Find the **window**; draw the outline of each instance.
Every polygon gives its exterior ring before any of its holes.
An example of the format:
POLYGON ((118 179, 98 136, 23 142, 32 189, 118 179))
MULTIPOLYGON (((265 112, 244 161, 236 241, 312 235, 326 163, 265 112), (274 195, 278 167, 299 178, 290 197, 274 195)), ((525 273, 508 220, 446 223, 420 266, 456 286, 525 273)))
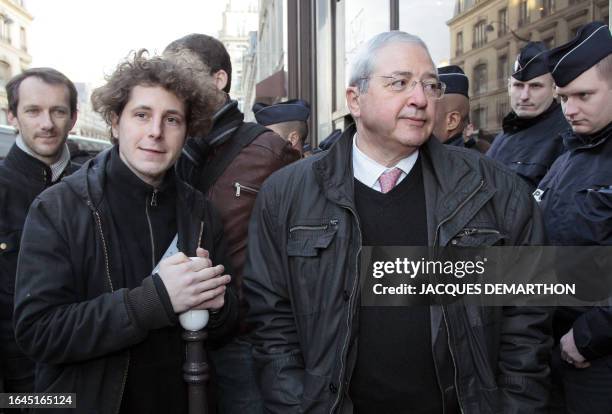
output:
POLYGON ((499 79, 499 87, 504 87, 506 82, 509 77, 509 70, 508 59, 507 55, 503 55, 498 57, 497 76, 498 81, 499 79))
POLYGON ((474 67, 474 74, 473 78, 474 82, 474 94, 480 94, 487 91, 487 67, 486 63, 478 65, 474 67))
POLYGON ((528 8, 528 4, 527 0, 521 0, 519 4, 519 19, 518 23, 519 27, 521 26, 529 23, 528 8))
POLYGON ((473 124, 474 124, 475 129, 485 129, 486 127, 486 108, 484 107, 478 107, 473 110, 471 119, 473 124))
POLYGON ((463 34, 462 32, 458 32, 456 35, 456 51, 455 56, 460 56, 463 52, 463 34))
POLYGON ((21 27, 20 30, 20 46, 23 51, 27 51, 27 44, 26 29, 23 27, 21 27))
POLYGON ((9 63, 8 63, 4 61, 0 61, 0 86, 4 87, 8 81, 11 77, 11 72, 9 63))
POLYGON ((498 11, 498 37, 500 37, 504 35, 508 32, 508 17, 507 8, 504 8, 498 11))
POLYGON ((497 101, 497 119, 501 121, 509 112, 509 103, 507 95, 503 98, 497 101))
POLYGON ((6 42, 10 43, 11 39, 10 32, 10 25, 13 21, 11 20, 5 16, 0 15, 0 39, 6 42))
POLYGON ((475 25, 473 31, 473 48, 478 48, 483 46, 486 42, 486 23, 483 19, 475 25))
POLYGON ((541 6, 540 7, 540 13, 542 17, 547 16, 551 14, 555 11, 555 0, 541 0, 542 2, 541 6))
POLYGON ((465 0, 458 0, 457 2, 456 11, 456 15, 462 13, 464 10, 465 12, 465 0))

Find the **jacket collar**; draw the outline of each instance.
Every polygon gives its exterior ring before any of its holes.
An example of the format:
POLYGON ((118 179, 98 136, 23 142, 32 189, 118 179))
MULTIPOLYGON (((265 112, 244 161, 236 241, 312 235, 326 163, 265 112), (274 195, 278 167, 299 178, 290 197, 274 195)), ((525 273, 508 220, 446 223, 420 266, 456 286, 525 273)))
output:
POLYGON ((46 164, 23 151, 15 144, 13 144, 6 157, 5 162, 9 167, 38 182, 43 185, 47 186, 51 184, 52 174, 50 168, 46 164))
MULTIPOLYGON (((180 250, 190 255, 195 255, 195 249, 199 244, 199 240, 201 236, 205 200, 203 195, 185 182, 179 179, 178 175, 174 174, 177 192, 177 227, 179 231, 178 245, 180 250)), ((108 166, 114 146, 98 154, 95 158, 89 160, 75 173, 66 178, 65 182, 78 197, 93 210, 99 210, 104 211, 106 207, 102 205, 105 200, 104 191, 106 185, 108 166)))
MULTIPOLYGON (((485 182, 480 169, 481 155, 475 152, 445 145, 432 136, 421 148, 423 174, 428 220, 428 231, 430 245, 436 240, 436 244, 445 245, 462 227, 495 193, 495 189, 485 182), (438 227, 444 225, 444 230, 438 233, 438 227), (461 209, 461 217, 454 216, 461 209), (462 151, 462 157, 455 151, 462 151)), ((352 165, 352 140, 356 130, 355 126, 351 125, 328 151, 324 152, 319 159, 314 161, 312 167, 319 186, 326 197, 331 201, 355 210, 354 199, 354 185, 352 165)))
POLYGON ((552 116, 557 112, 561 112, 560 104, 554 100, 551 104, 544 112, 533 118, 520 118, 513 110, 503 119, 502 124, 503 132, 512 134, 531 127, 552 116))
POLYGON ((600 131, 591 135, 582 135, 576 134, 570 129, 561 135, 565 146, 568 150, 585 149, 596 147, 607 141, 612 134, 612 122, 600 131))

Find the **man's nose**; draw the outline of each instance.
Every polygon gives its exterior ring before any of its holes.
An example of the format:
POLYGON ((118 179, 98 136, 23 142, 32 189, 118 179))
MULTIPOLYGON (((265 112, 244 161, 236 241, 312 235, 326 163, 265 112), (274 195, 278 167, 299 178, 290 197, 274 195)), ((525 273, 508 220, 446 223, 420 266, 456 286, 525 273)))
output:
POLYGON ((523 101, 525 101, 529 99, 529 89, 526 85, 525 87, 521 89, 520 98, 523 101))
POLYGON ((571 118, 577 115, 578 111, 578 108, 576 104, 572 98, 568 98, 566 102, 562 102, 562 105, 563 111, 566 117, 570 117, 571 118))
POLYGON ((149 137, 156 139, 160 137, 162 133, 163 128, 162 125, 163 120, 162 119, 152 118, 151 122, 149 126, 149 137))
POLYGON ((40 120, 41 128, 45 130, 49 130, 53 129, 54 125, 53 120, 49 111, 41 111, 40 120))
POLYGON ((422 82, 417 82, 413 89, 409 94, 407 104, 409 105, 413 105, 419 108, 423 108, 427 106, 428 102, 428 98, 424 90, 424 86, 422 82))

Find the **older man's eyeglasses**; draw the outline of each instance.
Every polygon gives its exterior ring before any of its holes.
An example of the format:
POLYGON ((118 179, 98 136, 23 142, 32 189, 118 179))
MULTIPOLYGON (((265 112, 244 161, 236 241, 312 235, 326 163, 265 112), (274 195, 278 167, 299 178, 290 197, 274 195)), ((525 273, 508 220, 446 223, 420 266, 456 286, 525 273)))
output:
POLYGON ((436 99, 436 100, 441 99, 445 92, 446 86, 443 82, 432 80, 427 80, 423 81, 419 80, 411 80, 405 76, 397 75, 374 75, 387 80, 387 82, 384 86, 395 92, 407 92, 409 93, 413 91, 417 84, 421 84, 425 95, 429 98, 436 99))

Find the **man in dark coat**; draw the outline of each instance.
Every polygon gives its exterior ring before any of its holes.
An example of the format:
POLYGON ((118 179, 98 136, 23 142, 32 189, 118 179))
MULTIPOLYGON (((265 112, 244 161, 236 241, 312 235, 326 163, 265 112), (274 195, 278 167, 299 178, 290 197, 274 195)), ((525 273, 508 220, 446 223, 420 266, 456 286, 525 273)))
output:
POLYGON ((45 189, 58 182, 63 177, 73 172, 76 168, 70 161, 70 154, 66 145, 66 139, 77 118, 77 92, 74 85, 66 76, 51 68, 31 68, 16 76, 7 83, 6 88, 9 107, 9 121, 16 129, 18 134, 5 160, 0 162, 0 384, 4 384, 4 392, 34 392, 34 364, 16 345, 12 323, 14 287, 20 240, 27 212, 32 201, 45 189))
POLYGON ((435 106, 444 91, 425 44, 416 36, 395 30, 377 35, 365 44, 353 64, 346 95, 348 107, 356 121, 329 150, 313 155, 272 175, 260 192, 250 226, 249 251, 245 279, 250 321, 256 325, 253 335, 266 411, 272 413, 545 413, 548 399, 548 353, 551 345, 548 312, 538 309, 507 307, 487 310, 458 301, 450 305, 389 307, 364 305, 359 287, 362 246, 477 246, 538 244, 545 238, 537 206, 523 181, 481 154, 441 143, 432 134, 435 106))
POLYGON ((173 167, 181 152, 187 132, 209 126, 213 112, 211 101, 217 91, 201 92, 188 74, 162 58, 149 58, 139 51, 132 59, 121 64, 105 85, 94 92, 92 102, 110 126, 118 144, 88 162, 76 173, 39 195, 31 206, 23 232, 15 293, 15 331, 18 344, 37 363, 35 391, 40 392, 76 393, 76 413, 187 413, 187 395, 182 366, 185 347, 177 316, 191 309, 210 310, 209 333, 212 338, 220 340, 233 329, 237 318, 237 302, 229 283, 230 275, 224 275, 225 252, 221 222, 202 194, 175 177, 173 167))
POLYGON ((187 67, 203 86, 212 83, 223 93, 224 98, 217 104, 212 130, 196 133, 189 139, 177 164, 178 174, 207 196, 220 213, 226 235, 232 268, 240 302, 240 320, 239 327, 232 340, 210 355, 217 377, 216 383, 219 389, 218 406, 221 412, 232 413, 236 412, 258 414, 262 412, 261 398, 255 379, 255 369, 252 357, 252 346, 248 337, 250 330, 244 320, 248 306, 242 292, 242 273, 246 256, 248 224, 257 194, 261 186, 270 174, 300 158, 300 153, 292 148, 291 144, 274 132, 258 124, 243 121, 244 115, 238 108, 238 103, 230 98, 232 70, 230 57, 222 42, 212 37, 201 34, 191 34, 169 43, 164 52, 164 56, 187 67))
POLYGON ((438 68, 438 72, 440 79, 446 86, 444 95, 437 104, 433 133, 435 137, 445 144, 454 146, 465 147, 464 141, 463 132, 469 121, 469 80, 461 68, 455 65, 451 65, 438 68))
MULTIPOLYGON (((566 152, 557 159, 534 193, 542 209, 548 237, 552 244, 570 246, 612 246, 612 104, 612 37, 606 23, 592 22, 581 28, 573 40, 552 50, 549 57, 551 73, 554 78, 564 115, 571 127, 563 136, 566 152)), ((562 383, 568 413, 611 413, 612 406, 612 307, 596 307, 588 309, 564 308, 557 310, 554 321, 556 339, 561 341, 553 354, 553 365, 558 378, 562 383)), ((586 273, 584 277, 598 277, 586 273)))
POLYGON ((513 72, 508 84, 508 91, 512 110, 503 120, 503 130, 495 138, 486 155, 503 163, 525 180, 535 189, 554 161, 564 150, 560 134, 570 127, 564 118, 559 105, 554 99, 554 83, 548 67, 547 50, 541 42, 530 42, 521 51, 515 63, 513 72))

